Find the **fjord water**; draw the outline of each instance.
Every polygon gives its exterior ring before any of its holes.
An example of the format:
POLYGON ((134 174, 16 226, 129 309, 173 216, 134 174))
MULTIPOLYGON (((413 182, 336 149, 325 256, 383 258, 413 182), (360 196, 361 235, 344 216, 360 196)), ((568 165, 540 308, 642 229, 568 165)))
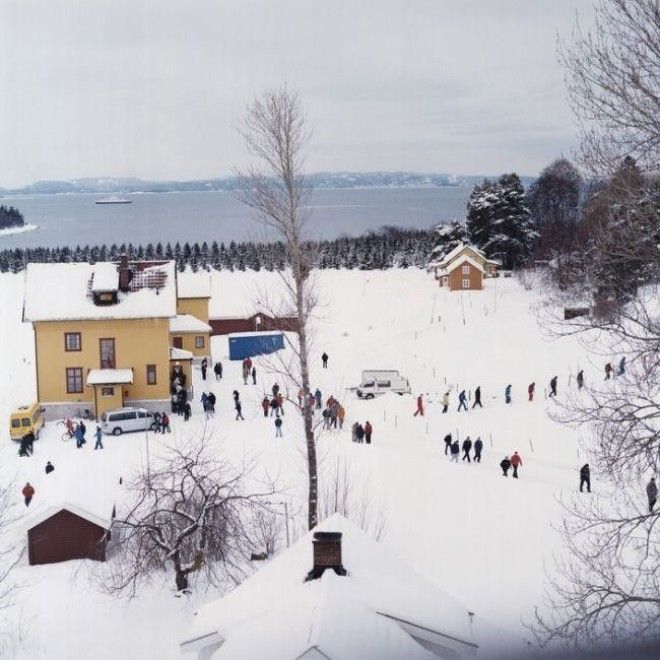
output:
MULTIPOLYGON (((0 198, 0 204, 16 206, 23 214, 26 223, 38 225, 38 230, 0 237, 0 248, 72 246, 131 242, 135 244, 215 241, 222 242, 265 239, 264 231, 252 212, 239 201, 233 192, 204 192, 150 193, 124 195, 132 204, 96 205, 95 201, 103 198, 104 194, 70 194, 21 196, 0 198)), ((358 235, 390 224, 406 228, 425 228, 453 218, 463 218, 469 188, 457 187, 320 189, 315 191, 311 200, 310 235, 317 238, 335 238, 342 235, 358 235)))

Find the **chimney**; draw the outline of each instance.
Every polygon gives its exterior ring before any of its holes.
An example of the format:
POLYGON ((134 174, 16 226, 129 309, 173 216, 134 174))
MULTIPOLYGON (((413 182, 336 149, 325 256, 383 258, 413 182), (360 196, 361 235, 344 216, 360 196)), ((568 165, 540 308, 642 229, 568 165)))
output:
POLYGON ((118 269, 119 275, 119 290, 125 293, 129 292, 130 288, 130 283, 133 276, 132 272, 129 267, 128 262, 128 257, 125 255, 121 255, 118 269))
POLYGON ((342 533, 338 532, 314 532, 313 551, 313 558, 314 564, 312 569, 307 576, 306 581, 317 579, 321 576, 326 569, 330 569, 334 570, 336 574, 342 576, 346 575, 346 571, 342 565, 341 546, 342 533))

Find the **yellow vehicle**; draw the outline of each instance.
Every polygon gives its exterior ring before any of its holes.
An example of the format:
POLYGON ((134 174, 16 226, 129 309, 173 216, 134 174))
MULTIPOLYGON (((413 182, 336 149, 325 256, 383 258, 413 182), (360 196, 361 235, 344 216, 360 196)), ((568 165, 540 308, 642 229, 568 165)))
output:
POLYGON ((44 424, 44 420, 41 407, 38 402, 33 404, 20 406, 11 413, 10 420, 10 436, 12 440, 20 441, 23 436, 30 432, 34 434, 35 438, 39 438, 39 432, 44 424))

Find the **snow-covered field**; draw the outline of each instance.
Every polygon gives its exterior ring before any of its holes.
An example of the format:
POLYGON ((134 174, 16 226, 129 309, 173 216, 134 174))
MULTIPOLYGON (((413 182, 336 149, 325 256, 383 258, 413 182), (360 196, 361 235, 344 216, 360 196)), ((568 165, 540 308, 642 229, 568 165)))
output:
MULTIPOLYGON (((547 414, 553 403, 543 395, 551 376, 558 375, 560 399, 581 367, 587 378, 601 378, 600 365, 589 364, 583 349, 574 338, 548 339, 537 325, 536 312, 544 294, 541 286, 528 292, 514 279, 489 280, 483 292, 452 293, 439 289, 427 273, 412 269, 384 271, 322 271, 316 275, 321 304, 315 322, 312 377, 325 399, 332 393, 347 407, 347 421, 344 432, 326 431, 318 441, 322 472, 332 471, 335 464, 348 465, 352 478, 367 495, 375 513, 387 518, 382 543, 470 610, 520 637, 526 634, 521 621, 528 620, 542 593, 544 566, 550 566, 559 541, 550 524, 559 516, 558 495, 576 493, 579 467, 589 458, 578 450, 577 432, 557 424, 547 414), (413 396, 389 395, 373 401, 358 401, 345 389, 358 384, 362 369, 397 369, 411 381, 413 396), (450 463, 441 440, 447 432, 485 440, 482 464, 450 463), (484 408, 457 413, 457 389, 472 389, 481 384, 484 408), (498 462, 517 449, 524 460, 519 480, 503 479, 498 462), (374 428, 373 445, 350 443, 350 424, 370 420, 374 428), (428 402, 425 417, 413 417, 415 395, 423 392, 428 402), (451 410, 443 416, 439 399, 444 391, 451 390, 451 410), (526 400, 527 385, 535 380, 538 394, 532 404, 526 400), (513 404, 504 404, 504 387, 512 383, 513 404), (328 370, 320 368, 323 350, 330 356, 328 370)), ((29 568, 25 560, 14 576, 21 586, 9 618, 14 638, 6 651, 15 658, 178 658, 178 645, 197 606, 218 594, 196 592, 189 600, 172 598, 173 582, 170 573, 131 602, 103 595, 96 582, 99 567, 83 561, 29 568)), ((196 372, 194 419, 185 426, 174 416, 172 441, 202 430, 203 420, 198 394, 213 388, 218 400, 211 441, 218 452, 236 460, 248 457, 278 477, 287 497, 298 503, 299 518, 291 524, 301 531, 304 525, 305 466, 301 419, 290 409, 286 411, 283 439, 275 439, 272 419, 264 419, 258 402, 277 379, 264 359, 257 359, 258 385, 243 386, 239 363, 228 362, 226 338, 213 338, 213 358, 224 361, 224 380, 203 382, 196 372), (246 421, 234 421, 232 390, 239 389, 246 421)), ((56 465, 56 473, 93 490, 128 474, 146 458, 143 434, 106 438, 103 452, 61 441, 61 429, 48 423, 32 458, 19 458, 5 429, 0 446, 0 478, 14 480, 16 514, 27 516, 19 490, 27 479, 37 488, 33 507, 46 505, 52 487, 43 471, 47 459, 56 465)), ((35 399, 32 328, 21 323, 23 276, 1 275, 0 300, 4 312, 0 320, 0 419, 6 420, 13 405, 35 399)), ((262 292, 277 287, 277 275, 268 272, 220 273, 214 273, 211 315, 239 315, 262 292)), ((16 527, 16 544, 25 545, 25 534, 16 527)), ((160 436, 151 436, 151 452, 157 452, 160 436)))

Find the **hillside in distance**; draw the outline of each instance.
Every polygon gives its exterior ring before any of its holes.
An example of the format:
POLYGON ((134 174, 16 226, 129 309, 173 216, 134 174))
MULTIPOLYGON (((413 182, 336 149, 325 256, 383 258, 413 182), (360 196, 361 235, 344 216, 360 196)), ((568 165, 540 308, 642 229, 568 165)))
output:
MULTIPOLYGON (((236 176, 184 181, 154 181, 135 178, 94 177, 69 180, 42 180, 20 188, 10 189, 0 188, 0 194, 10 195, 35 194, 90 193, 138 193, 224 191, 231 192, 240 188, 240 182, 236 176)), ((310 182, 316 189, 370 188, 471 187, 486 177, 479 175, 459 175, 440 173, 381 172, 322 172, 309 175, 310 182)), ((524 185, 529 185, 535 177, 521 177, 524 185)))

